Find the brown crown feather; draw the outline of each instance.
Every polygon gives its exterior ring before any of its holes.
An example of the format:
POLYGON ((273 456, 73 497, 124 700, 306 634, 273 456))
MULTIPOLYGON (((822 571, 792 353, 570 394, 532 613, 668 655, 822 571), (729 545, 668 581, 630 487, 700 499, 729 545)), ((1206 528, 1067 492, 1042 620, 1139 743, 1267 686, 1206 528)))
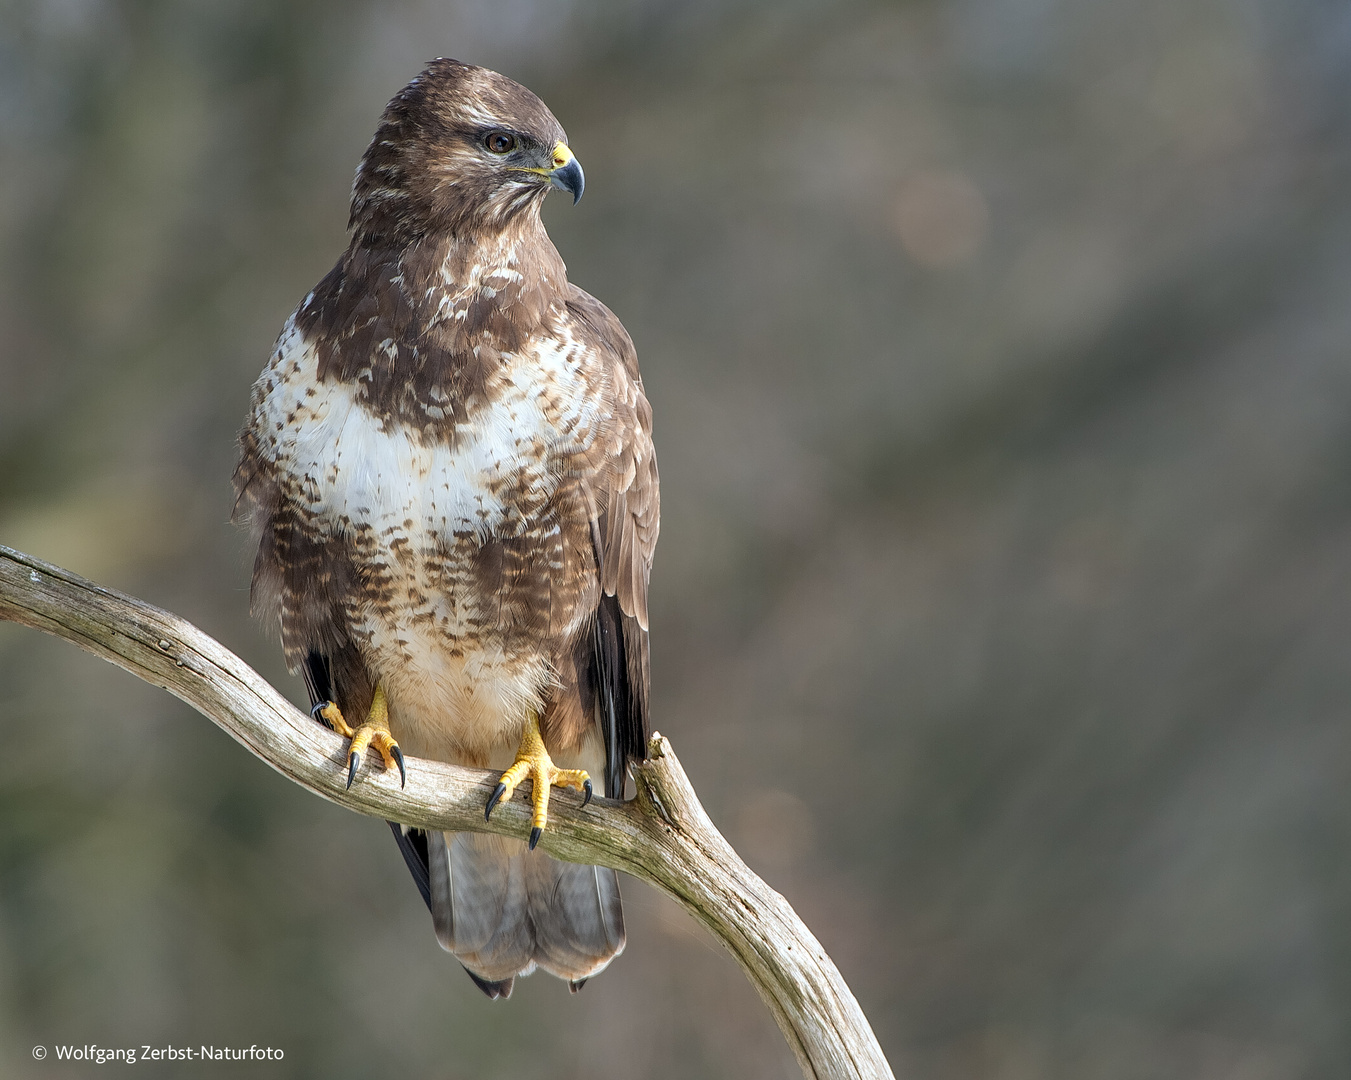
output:
POLYGON ((544 178, 506 169, 506 161, 487 152, 482 141, 489 131, 502 130, 517 136, 522 150, 546 155, 567 135, 544 103, 527 88, 491 70, 441 58, 433 61, 391 100, 355 175, 349 225, 354 243, 403 245, 432 230, 461 234, 478 226, 499 229, 522 212, 538 208, 549 187, 544 178))

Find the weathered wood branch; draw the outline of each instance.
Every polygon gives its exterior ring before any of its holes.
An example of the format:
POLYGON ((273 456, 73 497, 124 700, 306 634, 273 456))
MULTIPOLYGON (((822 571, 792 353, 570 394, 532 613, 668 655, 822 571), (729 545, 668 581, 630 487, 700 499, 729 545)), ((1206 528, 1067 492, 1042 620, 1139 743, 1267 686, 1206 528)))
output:
MULTIPOLYGON (((410 760, 406 790, 392 774, 366 766, 352 790, 345 790, 345 741, 303 714, 234 654, 180 617, 0 545, 0 617, 60 636, 164 689, 205 715, 266 763, 314 793, 358 812, 429 829, 489 832, 525 838, 531 825, 528 805, 520 798, 500 807, 488 824, 482 810, 495 784, 496 774, 425 760, 410 760)), ((566 796, 555 796, 541 846, 556 858, 620 869, 665 891, 727 946, 770 1009, 808 1078, 884 1078, 893 1076, 865 1016, 831 960, 788 903, 745 865, 707 817, 666 738, 653 734, 648 760, 636 769, 637 798, 628 804, 599 798, 583 809, 566 796)))

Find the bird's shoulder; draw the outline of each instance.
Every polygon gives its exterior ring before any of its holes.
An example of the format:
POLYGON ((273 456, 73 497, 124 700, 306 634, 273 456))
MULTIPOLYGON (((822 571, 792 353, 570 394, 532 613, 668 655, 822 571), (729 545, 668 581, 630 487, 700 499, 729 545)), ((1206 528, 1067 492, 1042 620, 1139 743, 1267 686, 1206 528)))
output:
POLYGON ((577 335, 586 345, 600 355, 617 362, 630 378, 640 381, 636 350, 631 337, 619 318, 604 304, 593 296, 574 284, 568 283, 563 298, 567 312, 577 335))
POLYGON ((643 388, 634 343, 618 317, 604 304, 580 288, 569 285, 566 305, 574 324, 574 331, 597 356, 607 357, 610 369, 607 407, 610 423, 607 437, 596 440, 591 453, 590 481, 597 514, 598 544, 601 550, 602 586, 606 594, 619 596, 621 610, 647 626, 647 583, 659 527, 660 505, 658 468, 652 434, 652 411, 643 388))

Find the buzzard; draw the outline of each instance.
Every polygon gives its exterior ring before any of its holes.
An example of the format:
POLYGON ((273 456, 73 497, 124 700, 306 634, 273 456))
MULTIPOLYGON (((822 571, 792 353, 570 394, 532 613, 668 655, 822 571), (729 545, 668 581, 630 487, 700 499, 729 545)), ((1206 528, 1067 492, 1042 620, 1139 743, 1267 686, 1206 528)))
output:
POLYGON ((540 221, 541 202, 553 187, 581 198, 584 174, 554 116, 534 93, 493 71, 438 58, 391 100, 355 174, 346 252, 285 323, 270 361, 254 386, 235 479, 237 517, 250 522, 258 547, 251 588, 254 612, 279 631, 288 667, 303 674, 316 717, 350 740, 348 786, 371 753, 404 776, 405 754, 504 771, 485 814, 528 778, 534 825, 528 842, 478 834, 428 833, 391 823, 395 838, 430 911, 437 937, 489 997, 509 996, 515 978, 540 967, 578 988, 623 949, 625 934, 617 877, 608 869, 560 863, 536 849, 553 786, 571 787, 589 800, 595 775, 609 797, 623 798, 627 763, 643 756, 648 729, 648 582, 660 511, 650 413, 630 336, 606 306, 567 281, 565 266, 540 221))

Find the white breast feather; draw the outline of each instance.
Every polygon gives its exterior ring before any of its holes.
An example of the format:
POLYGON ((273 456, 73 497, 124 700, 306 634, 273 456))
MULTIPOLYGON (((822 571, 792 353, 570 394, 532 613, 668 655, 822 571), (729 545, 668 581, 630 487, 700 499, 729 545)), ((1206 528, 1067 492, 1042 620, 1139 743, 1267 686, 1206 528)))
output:
POLYGON ((514 747, 527 708, 537 708, 553 677, 544 658, 507 657, 494 645, 461 657, 450 656, 450 648, 467 628, 455 597, 426 578, 420 556, 454 540, 455 533, 473 532, 482 542, 510 525, 512 489, 547 497, 557 485, 555 454, 533 455, 539 444, 557 450, 584 448, 595 438, 595 409, 581 377, 580 346, 569 337, 545 343, 526 355, 508 358, 499 395, 479 408, 458 431, 455 443, 425 444, 397 420, 386 427, 355 398, 353 385, 318 381, 318 356, 291 319, 285 327, 273 357, 256 386, 252 422, 265 452, 286 474, 301 481, 302 503, 320 526, 335 531, 345 523, 370 526, 380 539, 385 568, 395 575, 397 593, 411 597, 390 611, 366 610, 359 618, 367 661, 387 689, 396 736, 411 754, 484 763, 499 756, 503 745, 514 747), (389 545, 400 537, 408 542, 407 556, 395 560, 389 545))

